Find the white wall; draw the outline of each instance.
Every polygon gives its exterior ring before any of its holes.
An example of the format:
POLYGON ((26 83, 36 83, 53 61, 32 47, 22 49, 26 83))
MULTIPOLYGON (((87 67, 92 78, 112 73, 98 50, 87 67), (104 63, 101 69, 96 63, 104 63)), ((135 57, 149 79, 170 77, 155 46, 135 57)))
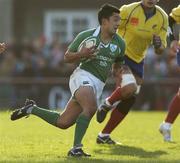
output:
POLYGON ((0 0, 0 42, 1 42, 5 41, 6 42, 10 40, 12 37, 13 39, 13 34, 12 36, 13 30, 12 32, 13 28, 13 21, 12 17, 13 9, 13 0, 0 0))

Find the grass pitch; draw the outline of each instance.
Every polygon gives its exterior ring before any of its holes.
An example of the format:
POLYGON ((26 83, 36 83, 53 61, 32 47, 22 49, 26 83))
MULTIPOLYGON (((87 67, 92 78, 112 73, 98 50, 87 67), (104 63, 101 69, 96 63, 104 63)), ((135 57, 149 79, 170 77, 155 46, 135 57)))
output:
POLYGON ((68 151, 71 147, 73 142, 74 126, 72 128, 65 130, 61 130, 46 123, 42 120, 34 116, 30 116, 28 119, 24 118, 14 122, 9 120, 10 112, 0 112, 0 162, 4 163, 8 162, 17 163, 40 163, 58 163, 62 162, 79 163, 93 162, 94 163, 136 162, 140 162, 144 163, 149 162, 180 162, 180 128, 179 130, 180 118, 177 119, 173 127, 172 135, 175 142, 173 143, 165 143, 158 131, 159 124, 164 118, 166 114, 165 112, 131 112, 123 122, 111 135, 112 138, 122 143, 122 145, 111 146, 105 145, 96 145, 96 136, 106 123, 98 124, 94 117, 89 127, 83 142, 84 144, 84 150, 92 154, 92 158, 70 158, 66 156, 68 151))

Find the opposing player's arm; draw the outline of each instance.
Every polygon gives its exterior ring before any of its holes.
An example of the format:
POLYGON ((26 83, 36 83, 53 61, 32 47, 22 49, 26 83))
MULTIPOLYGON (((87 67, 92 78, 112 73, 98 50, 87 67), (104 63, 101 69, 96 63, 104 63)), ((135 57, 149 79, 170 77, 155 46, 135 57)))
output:
POLYGON ((0 54, 5 51, 6 47, 5 43, 0 43, 0 54))
POLYGON ((155 34, 153 37, 153 42, 155 53, 159 55, 159 54, 163 54, 162 53, 166 47, 167 45, 167 40, 166 42, 167 37, 168 21, 168 17, 166 16, 164 16, 164 21, 163 26, 162 26, 158 35, 155 34))
POLYGON ((173 27, 176 22, 173 17, 169 16, 168 21, 169 19, 169 25, 168 34, 170 41, 176 40, 175 39, 173 29, 173 27))

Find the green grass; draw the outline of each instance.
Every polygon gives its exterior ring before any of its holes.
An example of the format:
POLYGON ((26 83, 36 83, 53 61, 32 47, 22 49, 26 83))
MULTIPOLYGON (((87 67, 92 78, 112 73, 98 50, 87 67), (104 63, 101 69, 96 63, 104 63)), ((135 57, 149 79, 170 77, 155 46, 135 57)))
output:
POLYGON ((27 119, 24 118, 20 120, 13 122, 9 120, 10 112, 0 112, 0 162, 12 162, 21 163, 30 162, 34 163, 38 162, 47 163, 72 162, 78 163, 93 162, 104 163, 127 162, 143 162, 141 163, 150 162, 180 162, 180 132, 178 124, 180 124, 180 119, 177 119, 173 127, 173 132, 172 132, 175 143, 167 143, 163 142, 162 138, 158 131, 157 132, 160 122, 164 119, 166 112, 131 112, 123 122, 112 134, 112 138, 123 143, 123 145, 110 146, 106 145, 97 145, 95 142, 97 135, 103 127, 105 123, 99 124, 93 119, 90 125, 87 133, 84 139, 84 150, 92 154, 92 158, 69 158, 66 156, 67 152, 71 147, 73 142, 74 127, 66 130, 61 130, 46 123, 34 116, 32 116, 27 119))

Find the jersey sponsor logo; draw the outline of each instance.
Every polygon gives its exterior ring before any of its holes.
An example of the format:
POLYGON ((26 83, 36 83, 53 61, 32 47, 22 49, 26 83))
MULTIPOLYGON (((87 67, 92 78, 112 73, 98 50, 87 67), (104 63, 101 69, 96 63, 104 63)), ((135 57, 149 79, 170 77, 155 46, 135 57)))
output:
POLYGON ((115 52, 117 48, 117 45, 113 44, 110 44, 110 48, 111 52, 115 52))
POLYGON ((139 19, 135 17, 132 17, 130 20, 130 24, 134 26, 137 26, 139 23, 139 19))

